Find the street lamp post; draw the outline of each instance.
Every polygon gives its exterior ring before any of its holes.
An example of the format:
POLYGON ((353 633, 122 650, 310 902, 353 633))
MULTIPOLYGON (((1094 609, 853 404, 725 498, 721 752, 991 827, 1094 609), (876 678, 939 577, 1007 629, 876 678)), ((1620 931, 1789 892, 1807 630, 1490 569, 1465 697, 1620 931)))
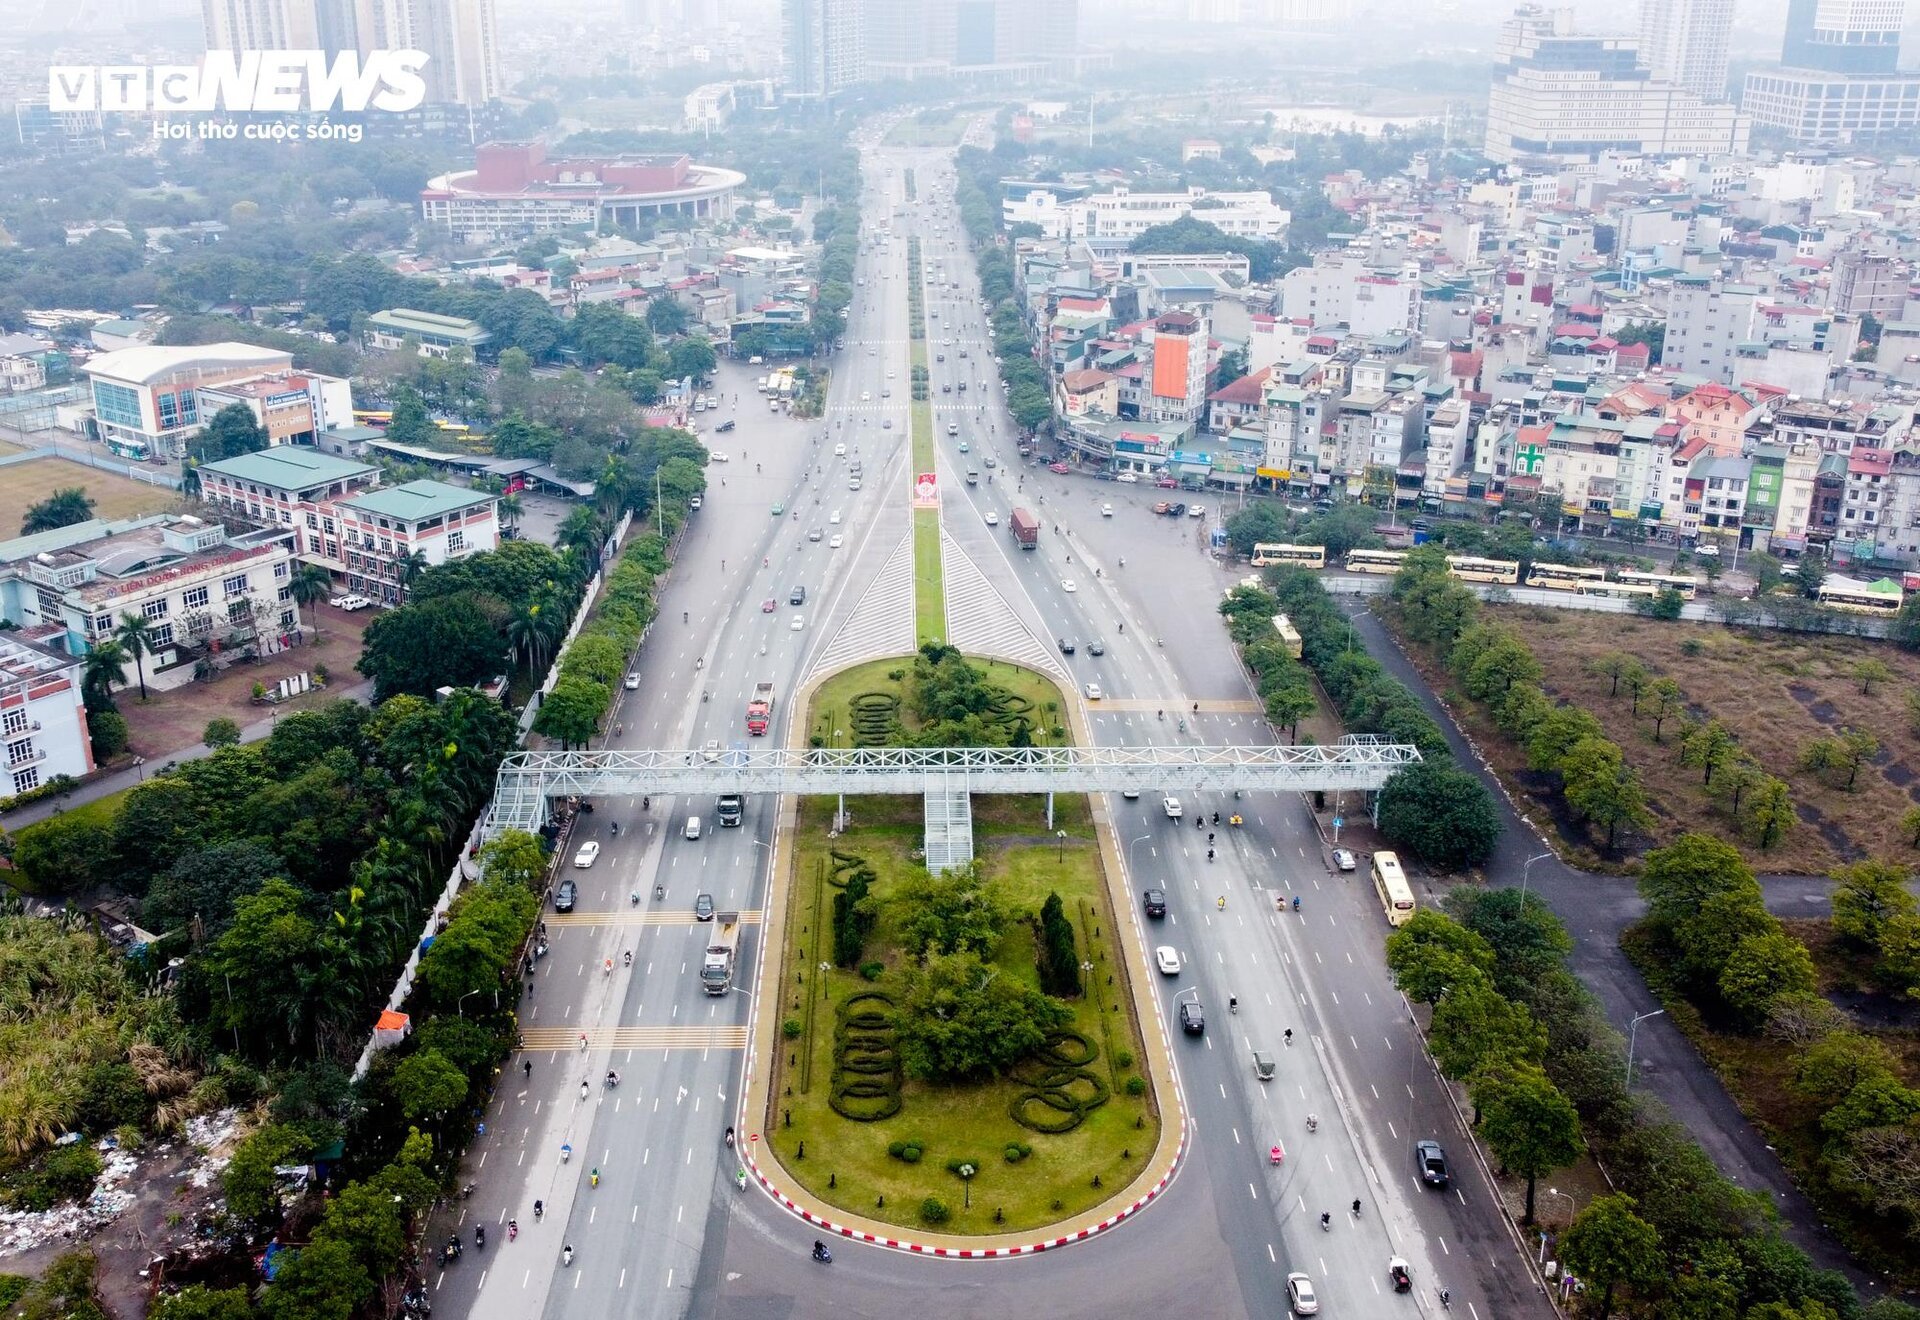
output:
POLYGON ((1538 861, 1555 856, 1549 851, 1527 858, 1523 866, 1522 907, 1523 911, 1528 890, 1528 882, 1531 866, 1538 861))
POLYGON ((1062 830, 1056 831, 1057 847, 1057 860, 1063 862, 1064 858, 1064 845, 1067 835, 1066 831, 1062 830))
POLYGON ((1572 1196, 1555 1188, 1546 1189, 1550 1195, 1558 1196, 1568 1201, 1569 1205, 1569 1224, 1577 1212, 1577 1204, 1572 1196))
POLYGON ((1142 835, 1130 840, 1128 844, 1128 870, 1130 874, 1134 869, 1132 862, 1132 852, 1134 848, 1138 843, 1151 840, 1152 836, 1146 835, 1142 835))
POLYGON ((1643 1020, 1664 1014, 1667 1010, 1661 1009, 1641 1014, 1632 1018, 1630 1025, 1629 1049, 1626 1057, 1624 1081, 1626 1089, 1630 1091, 1638 1024, 1643 1020))

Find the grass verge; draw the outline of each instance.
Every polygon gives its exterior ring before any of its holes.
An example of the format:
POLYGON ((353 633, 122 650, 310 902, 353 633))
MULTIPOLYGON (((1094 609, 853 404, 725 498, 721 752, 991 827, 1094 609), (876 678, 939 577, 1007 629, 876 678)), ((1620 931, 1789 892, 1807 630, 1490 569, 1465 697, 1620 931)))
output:
POLYGON ((946 640, 946 625, 942 550, 940 536, 940 511, 936 509, 921 509, 914 512, 915 637, 917 645, 946 640))
MULTIPOLYGON (((890 882, 916 868, 922 828, 920 800, 912 797, 849 798, 851 828, 835 840, 826 836, 834 800, 818 797, 801 802, 777 1011, 785 1025, 771 1082, 774 1108, 766 1133, 773 1151, 812 1197, 849 1213, 910 1229, 982 1235, 1027 1231, 1091 1210, 1138 1176, 1158 1144, 1161 1117, 1150 1086, 1140 1095, 1127 1094, 1128 1079, 1138 1075, 1141 1041, 1089 806, 1083 797, 1059 797, 1050 828, 1040 796, 975 796, 973 803, 976 856, 1017 912, 1034 915, 1051 892, 1062 896, 1082 961, 1093 963, 1071 1025, 1093 1055, 1070 1088, 1084 1100, 1107 1095, 1066 1133, 1039 1133, 1013 1120, 1011 1107, 1034 1086, 1009 1079, 954 1086, 902 1081, 900 1112, 872 1123, 845 1119, 828 1104, 846 1032, 840 1030, 839 1007, 855 993, 898 994, 904 972, 890 918, 884 914, 868 946, 870 976, 819 966, 830 958, 834 869, 854 857, 874 871, 873 890, 884 898, 890 882), (923 1211, 928 1197, 940 1201, 950 1217, 930 1223, 923 1211), (964 1162, 977 1170, 965 1183, 949 1166, 964 1162)), ((848 728, 855 697, 902 697, 909 661, 880 661, 840 674, 816 691, 809 727, 823 741, 848 728)), ((1015 922, 994 953, 1000 973, 1037 988, 1034 936, 1025 922, 1015 922)), ((1063 698, 1049 681, 1032 671, 994 664, 989 675, 1051 719, 1063 698)))

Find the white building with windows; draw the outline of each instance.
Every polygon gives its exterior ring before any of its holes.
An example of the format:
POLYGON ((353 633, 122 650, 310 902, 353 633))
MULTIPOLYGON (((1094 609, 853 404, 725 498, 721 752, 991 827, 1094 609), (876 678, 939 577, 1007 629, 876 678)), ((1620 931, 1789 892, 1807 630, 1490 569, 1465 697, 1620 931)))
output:
POLYGON ((1269 240, 1284 236, 1292 215, 1265 191, 1213 192, 1196 185, 1176 193, 1136 193, 1125 187, 1064 202, 1049 190, 1040 189, 1003 201, 1003 221, 1009 225, 1021 222, 1038 224, 1047 238, 1129 241, 1153 226, 1170 223, 1191 215, 1233 236, 1269 240))
POLYGON ((398 603, 402 597, 403 564, 418 551, 429 566, 498 547, 499 539, 496 497, 488 493, 430 480, 418 480, 392 487, 377 487, 337 501, 348 585, 357 592, 388 603, 398 603))
POLYGON ((221 525, 190 516, 160 515, 118 522, 92 520, 0 544, 0 614, 20 627, 23 636, 79 658, 117 629, 124 614, 144 618, 150 624, 152 655, 145 663, 148 682, 190 659, 181 648, 278 647, 300 627, 290 588, 295 542, 291 529, 270 528, 232 535, 221 525))
POLYGON ((83 367, 91 382, 94 415, 104 443, 119 456, 136 459, 184 457, 188 443, 222 407, 236 402, 248 407, 274 444, 309 442, 321 431, 352 425, 352 398, 347 380, 293 370, 290 352, 230 342, 189 346, 139 346, 95 355, 83 367))
POLYGON ((303 561, 320 565, 339 578, 348 573, 339 502, 377 487, 382 474, 377 466, 302 447, 284 446, 205 464, 198 471, 204 498, 216 505, 260 523, 292 529, 297 535, 297 556, 303 561))
POLYGON ((12 796, 35 789, 62 775, 80 777, 94 770, 88 726, 81 691, 82 661, 14 634, 0 638, 0 742, 5 758, 4 779, 0 779, 0 795, 12 796))

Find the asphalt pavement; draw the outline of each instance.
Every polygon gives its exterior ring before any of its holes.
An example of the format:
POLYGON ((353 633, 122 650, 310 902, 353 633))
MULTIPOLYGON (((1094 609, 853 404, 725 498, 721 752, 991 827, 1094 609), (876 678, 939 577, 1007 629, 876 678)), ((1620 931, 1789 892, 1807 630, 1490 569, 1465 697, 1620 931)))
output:
MULTIPOLYGON (((1148 945, 1172 944, 1183 968, 1158 984, 1169 1022, 1184 998, 1205 1006, 1206 1032, 1173 1038, 1194 1140, 1173 1185, 1148 1211, 1098 1239, 1032 1259, 954 1263, 839 1242, 831 1268, 808 1259, 814 1232, 756 1189, 736 1190, 721 1132, 737 1120, 742 1048, 773 838, 773 802, 750 800, 742 829, 716 829, 708 802, 611 800, 579 818, 568 848, 600 842, 574 914, 547 913, 549 949, 523 1010, 530 1076, 516 1059, 468 1168, 477 1188, 450 1228, 487 1224, 490 1245, 430 1279, 438 1304, 475 1317, 840 1315, 1191 1312, 1201 1296, 1209 1317, 1267 1316, 1281 1311, 1288 1272, 1309 1274, 1329 1315, 1436 1314, 1442 1285, 1468 1317, 1545 1315, 1547 1310, 1380 957, 1385 926, 1366 880, 1338 876, 1298 799, 1256 794, 1239 803, 1192 800, 1178 823, 1153 799, 1110 801, 1135 885, 1169 891, 1168 917, 1143 923, 1148 945), (695 983, 707 929, 689 915, 698 893, 750 915, 735 992, 710 998, 695 983), (1433 1135, 1448 1145, 1457 1175, 1452 1189, 1428 1192, 1416 1181, 1410 1142, 1433 1135), (1403 1298, 1387 1293, 1386 1260, 1396 1253, 1411 1262, 1417 1289, 1403 1298), (1194 813, 1239 809, 1243 827, 1215 827, 1214 861, 1194 813), (1254 1048, 1281 1061, 1272 1081, 1254 1077, 1254 1048), (702 816, 702 838, 683 837, 690 814, 702 816)), ((1112 743, 1268 742, 1213 606, 1230 577, 1205 557, 1199 522, 1155 518, 1149 489, 1063 480, 1019 465, 941 153, 868 153, 869 218, 902 236, 861 255, 845 350, 836 356, 826 419, 805 423, 768 411, 751 389, 749 367, 721 366, 719 420, 735 419, 701 511, 691 522, 619 712, 617 747, 743 744, 745 699, 758 681, 793 693, 886 549, 875 522, 909 493, 906 233, 921 235, 929 267, 962 287, 927 290, 928 333, 947 532, 1041 635, 1083 641, 1063 668, 1108 693, 1088 711, 1095 738, 1112 743), (1049 519, 1038 551, 1016 550, 1003 524, 1015 502, 1049 519), (847 489, 842 442, 867 458, 863 490, 847 489), (906 210, 899 170, 916 165, 920 199, 906 210), (993 483, 952 479, 991 453, 993 483), (815 523, 847 538, 840 549, 806 539, 815 523), (786 605, 795 584, 809 587, 808 607, 786 605)), ((783 737, 788 706, 777 703, 773 738, 783 737)))

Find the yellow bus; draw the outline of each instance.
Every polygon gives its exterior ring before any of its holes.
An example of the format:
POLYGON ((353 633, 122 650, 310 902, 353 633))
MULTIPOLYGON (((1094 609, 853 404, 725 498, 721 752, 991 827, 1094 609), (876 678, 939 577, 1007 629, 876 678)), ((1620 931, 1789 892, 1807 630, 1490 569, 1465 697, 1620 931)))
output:
POLYGON ((1391 575, 1399 571, 1407 557, 1406 552, 1366 549, 1355 549, 1348 552, 1345 559, 1345 567, 1350 572, 1391 575))
POLYGON ((1596 582, 1584 582, 1578 587, 1579 594, 1616 598, 1649 597, 1657 595, 1661 588, 1648 584, 1622 582, 1618 581, 1598 581, 1596 582))
POLYGON ((1448 572, 1458 580, 1513 585, 1519 580, 1519 562, 1469 556, 1447 556, 1448 572))
POLYGON ((1252 565, 1257 568, 1275 565, 1288 565, 1317 570, 1325 568, 1325 551, 1322 545, 1298 545, 1278 543, 1255 543, 1251 561, 1252 565))
POLYGON ((1536 563, 1530 567, 1526 576, 1526 586, 1536 588, 1578 591, 1584 589, 1585 583, 1604 582, 1606 574, 1602 567, 1536 563))
POLYGON ((1695 599, 1699 585, 1698 579, 1690 576, 1628 570, 1622 570, 1617 576, 1622 583, 1653 586, 1657 588, 1670 588, 1679 592, 1683 599, 1690 601, 1695 599))
POLYGON ((391 422, 392 416, 391 410, 358 410, 353 410, 352 415, 356 424, 384 428, 391 422))
POLYGON ((1384 913, 1390 925, 1397 927, 1405 925, 1413 916, 1416 908, 1414 896, 1395 853, 1390 851, 1380 851, 1372 855, 1371 872, 1384 913))
POLYGON ((1833 574, 1826 578, 1818 594, 1818 604, 1852 612, 1887 615, 1897 614, 1903 605, 1904 593, 1899 584, 1890 579, 1866 582, 1833 574))

